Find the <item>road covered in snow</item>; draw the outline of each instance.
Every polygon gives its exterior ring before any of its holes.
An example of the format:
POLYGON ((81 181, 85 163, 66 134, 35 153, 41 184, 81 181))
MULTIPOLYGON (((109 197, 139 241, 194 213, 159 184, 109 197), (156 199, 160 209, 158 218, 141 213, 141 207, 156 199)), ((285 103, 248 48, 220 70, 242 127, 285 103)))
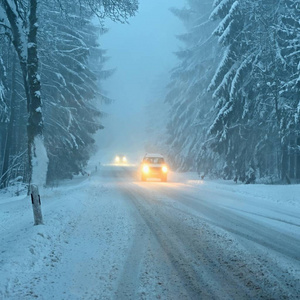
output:
POLYGON ((48 188, 41 192, 44 225, 34 226, 30 199, 26 196, 13 197, 8 194, 0 194, 0 299, 192 299, 296 299, 300 297, 300 187, 296 185, 286 186, 244 185, 223 182, 198 180, 194 174, 172 174, 168 183, 156 181, 141 182, 135 167, 103 166, 88 177, 74 179, 54 188, 48 188))

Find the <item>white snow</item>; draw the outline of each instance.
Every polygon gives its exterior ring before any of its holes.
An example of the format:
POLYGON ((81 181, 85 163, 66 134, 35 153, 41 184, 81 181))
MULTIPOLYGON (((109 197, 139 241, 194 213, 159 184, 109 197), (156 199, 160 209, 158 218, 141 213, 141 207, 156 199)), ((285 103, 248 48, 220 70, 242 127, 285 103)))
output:
POLYGON ((27 46, 27 48, 31 48, 36 47, 36 43, 28 43, 27 46))
MULTIPOLYGON (((290 185, 281 185, 259 184, 250 184, 236 183, 231 180, 200 180, 199 176, 195 173, 174 173, 174 180, 182 182, 196 189, 218 190, 227 193, 237 195, 250 197, 248 202, 252 204, 263 203, 269 203, 272 205, 278 205, 283 208, 291 209, 295 208, 300 214, 300 198, 299 194, 300 190, 300 185, 296 184, 290 185)), ((257 207, 258 212, 261 208, 257 207)))
MULTIPOLYGON (((35 91, 35 96, 40 98, 41 96, 41 92, 39 91, 35 91)), ((40 106, 38 109, 42 110, 41 109, 40 106)), ((37 109, 36 111, 38 111, 37 109)))
MULTIPOLYGON (((119 190, 115 188, 115 182, 108 176, 99 177, 99 171, 86 176, 63 182, 59 187, 46 188, 41 195, 42 207, 45 225, 33 226, 33 216, 29 197, 25 195, 11 197, 9 193, 1 192, 0 197, 0 299, 110 299, 115 298, 118 280, 124 272, 123 268, 128 262, 128 253, 135 242, 137 247, 142 243, 133 239, 135 231, 140 230, 132 208, 119 190)), ((206 195, 209 200, 219 202, 225 206, 239 210, 241 215, 250 215, 253 220, 261 221, 261 215, 269 217, 263 221, 283 232, 291 231, 289 223, 300 222, 293 216, 300 215, 300 185, 246 185, 218 180, 200 180, 195 173, 173 173, 170 181, 164 185, 172 190, 187 192, 194 197, 202 198, 206 195), (286 218, 281 222, 273 222, 279 218, 286 218)), ((141 287, 141 292, 145 295, 144 299, 151 299, 151 293, 155 294, 154 290, 141 287)), ((159 200, 182 209, 181 205, 170 198, 159 200)), ((155 278, 154 273, 149 275, 149 284, 153 289, 155 278)), ((118 184, 123 185, 128 184, 121 178, 118 184)), ((46 167, 46 160, 44 165, 35 170, 46 167)), ((146 186, 150 189, 153 182, 146 186)), ((293 232, 298 237, 300 232, 293 232)), ((136 187, 141 183, 135 182, 136 187)))
MULTIPOLYGON (((209 18, 209 19, 214 20, 217 16, 221 9, 222 11, 226 5, 231 4, 229 3, 233 1, 231 0, 222 0, 214 9, 209 18)), ((235 1, 233 6, 236 6, 238 3, 239 2, 235 1)))
POLYGON ((4 97, 4 95, 5 91, 4 93, 5 90, 3 85, 1 81, 0 83, 0 100, 3 101, 4 97))
POLYGON ((32 183, 37 185, 39 187, 43 187, 46 183, 46 177, 48 165, 48 158, 46 149, 44 145, 43 137, 39 136, 37 136, 36 138, 35 136, 34 144, 32 150, 33 157, 32 158, 32 165, 33 169, 32 174, 32 183))

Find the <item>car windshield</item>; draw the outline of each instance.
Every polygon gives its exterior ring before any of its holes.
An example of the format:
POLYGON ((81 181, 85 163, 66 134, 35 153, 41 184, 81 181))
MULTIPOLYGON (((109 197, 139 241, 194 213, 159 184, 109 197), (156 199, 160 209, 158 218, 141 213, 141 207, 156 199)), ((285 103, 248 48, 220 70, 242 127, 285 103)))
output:
POLYGON ((152 164, 160 164, 164 163, 164 159, 160 157, 148 157, 144 159, 144 161, 152 164))

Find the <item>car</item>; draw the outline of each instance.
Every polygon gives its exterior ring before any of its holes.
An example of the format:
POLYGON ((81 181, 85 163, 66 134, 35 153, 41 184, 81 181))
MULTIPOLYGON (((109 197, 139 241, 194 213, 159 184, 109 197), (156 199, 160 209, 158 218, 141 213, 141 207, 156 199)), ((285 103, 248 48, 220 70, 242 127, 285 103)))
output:
POLYGON ((149 178, 158 178, 162 180, 160 181, 166 182, 167 180, 168 172, 168 168, 165 162, 165 161, 164 157, 160 154, 151 153, 147 153, 144 157, 142 162, 141 169, 141 181, 145 181, 149 178))
POLYGON ((115 160, 115 164, 125 164, 127 163, 127 159, 125 155, 121 154, 117 154, 119 155, 116 155, 115 160))

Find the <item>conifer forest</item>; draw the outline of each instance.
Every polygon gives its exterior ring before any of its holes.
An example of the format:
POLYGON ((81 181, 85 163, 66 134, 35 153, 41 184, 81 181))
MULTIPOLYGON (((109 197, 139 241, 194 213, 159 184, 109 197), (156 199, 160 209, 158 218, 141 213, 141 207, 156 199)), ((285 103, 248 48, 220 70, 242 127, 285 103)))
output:
MULTIPOLYGON (((179 62, 169 71, 170 77, 162 102, 168 106, 168 115, 163 139, 156 141, 157 145, 166 152, 173 169, 180 171, 196 171, 202 176, 210 176, 249 183, 260 181, 271 183, 298 183, 300 179, 300 6, 299 0, 187 0, 185 6, 171 8, 173 14, 184 24, 185 32, 179 32, 177 37, 182 45, 175 54, 179 62)), ((0 0, 0 186, 5 188, 16 181, 29 182, 32 176, 33 158, 38 155, 36 138, 40 137, 44 146, 47 159, 47 170, 45 180, 48 184, 56 180, 69 178, 82 172, 95 148, 94 133, 103 129, 102 118, 105 114, 105 105, 110 103, 110 98, 102 89, 102 81, 114 74, 105 66, 109 53, 101 47, 101 36, 110 34, 102 22, 108 18, 123 24, 138 11, 138 3, 134 0, 110 1, 80 1, 60 0, 54 1, 0 0)))

